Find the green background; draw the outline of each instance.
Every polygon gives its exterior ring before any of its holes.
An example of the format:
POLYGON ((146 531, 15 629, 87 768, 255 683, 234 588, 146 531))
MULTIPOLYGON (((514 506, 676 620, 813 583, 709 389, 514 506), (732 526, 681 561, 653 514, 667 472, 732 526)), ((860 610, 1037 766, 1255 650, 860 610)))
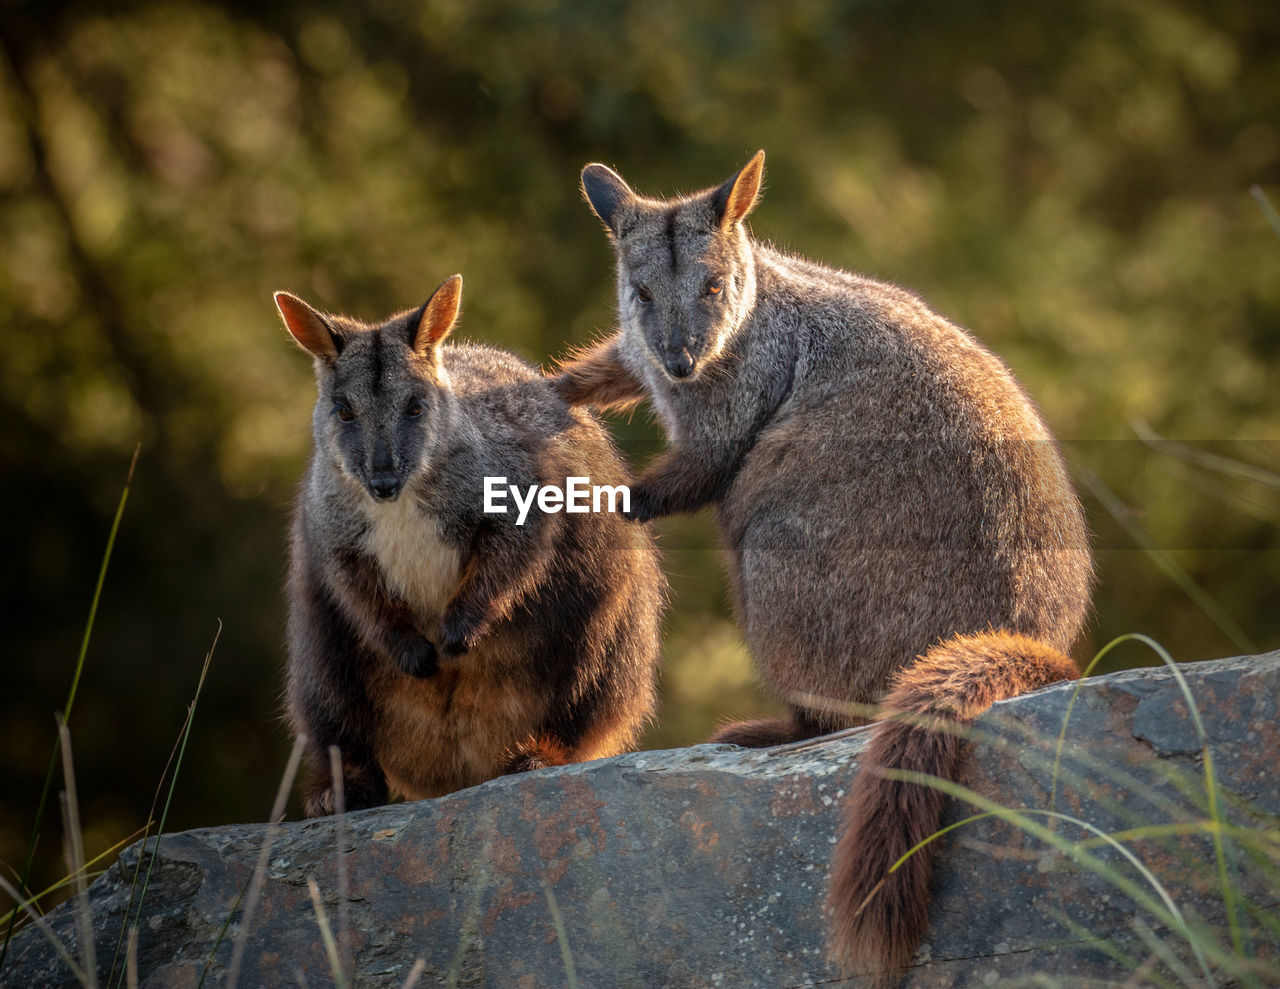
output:
MULTIPOLYGON (((136 443, 142 451, 71 721, 87 844, 93 853, 142 826, 219 621, 223 625, 169 817, 171 829, 266 818, 289 743, 279 715, 285 532, 294 488, 310 442, 311 368, 278 324, 270 292, 289 288, 318 306, 373 319, 419 303, 450 272, 466 275, 462 337, 499 344, 541 363, 611 326, 612 252, 576 188, 581 165, 602 159, 645 193, 687 191, 723 180, 761 146, 769 153, 765 200, 751 219, 756 234, 785 248, 915 289, 1006 358, 1062 439, 1096 533, 1101 578, 1083 659, 1119 633, 1146 632, 1189 661, 1279 645, 1280 242, 1249 190, 1255 183, 1280 201, 1280 5, 1268 2, 834 2, 364 2, 0 4, 0 381, 4 637, 0 708, 0 860, 19 869, 109 529, 136 443), (1143 443, 1146 428, 1183 445, 1143 443)), ((728 610, 709 516, 659 524, 674 592, 665 653, 663 709, 645 744, 676 746, 703 739, 721 717, 766 709, 728 610)), ((637 465, 662 444, 644 413, 614 422, 616 436, 637 465)), ((56 809, 44 824, 40 878, 62 875, 56 809)), ((1150 654, 1129 645, 1115 662, 1148 663, 1150 654)))

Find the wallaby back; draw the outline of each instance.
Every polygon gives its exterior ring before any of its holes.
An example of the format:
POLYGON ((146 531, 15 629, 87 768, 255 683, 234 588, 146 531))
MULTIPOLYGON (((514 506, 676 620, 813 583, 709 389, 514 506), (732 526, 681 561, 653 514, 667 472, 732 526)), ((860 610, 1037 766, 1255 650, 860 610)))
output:
MULTIPOLYGON (((759 198, 764 152, 720 186, 671 201, 640 197, 605 165, 586 166, 582 188, 617 248, 619 331, 561 365, 555 386, 572 403, 620 406, 648 398, 666 429, 670 447, 643 471, 632 490, 632 512, 639 520, 713 504, 729 555, 733 598, 750 650, 766 681, 793 705, 792 718, 727 725, 714 739, 750 745, 778 744, 857 723, 870 717, 898 674, 926 651, 963 635, 996 632, 1000 646, 955 653, 993 698, 1040 680, 1010 675, 994 660, 1037 642, 1028 663, 1047 648, 1060 656, 1075 642, 1088 612, 1092 563, 1083 516, 1057 447, 1034 406, 1002 362, 963 330, 902 289, 775 250, 752 239, 744 221, 759 198)), ((872 968, 909 959, 919 927, 886 932, 894 951, 867 959, 872 968)), ((895 890, 906 913, 927 911, 927 881, 895 890)), ((936 815, 883 814, 906 835, 936 824, 936 815)), ((843 863, 881 860, 845 844, 843 863)), ((945 707, 951 680, 931 685, 945 707)), ((880 840, 861 829, 848 841, 880 840)))
POLYGON ((317 312, 291 296, 279 305, 294 338, 316 357, 318 398, 313 417, 314 450, 295 510, 289 592, 288 714, 295 733, 306 733, 312 770, 306 789, 308 814, 332 811, 327 749, 341 748, 349 808, 386 802, 390 789, 413 798, 437 795, 510 771, 618 753, 631 746, 654 707, 654 682, 665 588, 651 537, 612 514, 530 514, 522 526, 513 516, 483 513, 485 477, 504 477, 510 485, 564 485, 567 477, 587 476, 599 484, 627 484, 628 475, 605 432, 592 417, 567 408, 533 369, 508 353, 481 346, 443 344, 458 312, 459 280, 446 282, 425 306, 374 326, 317 312))

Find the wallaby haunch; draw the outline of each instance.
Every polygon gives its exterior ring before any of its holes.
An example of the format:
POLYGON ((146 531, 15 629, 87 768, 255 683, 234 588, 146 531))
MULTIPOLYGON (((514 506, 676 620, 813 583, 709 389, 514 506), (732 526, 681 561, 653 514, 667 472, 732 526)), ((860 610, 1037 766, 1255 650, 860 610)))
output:
POLYGON ((757 203, 765 159, 762 151, 723 185, 671 201, 644 198, 604 165, 590 164, 582 173, 583 192, 616 246, 619 330, 561 365, 555 384, 567 402, 617 408, 649 400, 668 434, 669 446, 632 485, 632 517, 642 520, 714 504, 729 557, 733 600, 751 652, 766 681, 792 703, 791 718, 727 725, 714 738, 756 747, 796 740, 858 723, 873 705, 921 716, 880 726, 853 785, 828 897, 834 957, 849 969, 890 973, 908 964, 927 923, 931 861, 926 851, 888 874, 897 858, 937 827, 942 802, 935 790, 884 778, 884 768, 955 777, 959 742, 938 725, 972 720, 993 702, 1079 673, 1067 655, 1087 615, 1092 568, 1085 523, 1058 449, 1031 402, 999 358, 903 289, 782 253, 752 239, 743 222, 757 203))
POLYGON ((501 476, 526 486, 585 476, 606 485, 627 484, 628 475, 604 429, 588 414, 567 408, 535 370, 508 353, 477 345, 442 346, 460 307, 461 277, 443 283, 424 306, 375 326, 318 312, 291 294, 277 293, 276 302, 292 337, 314 357, 319 396, 313 415, 314 450, 296 505, 291 548, 287 709, 293 731, 308 735, 305 804, 309 817, 334 811, 327 747, 340 747, 347 808, 385 804, 391 789, 414 799, 438 795, 506 773, 615 754, 631 746, 653 709, 665 584, 651 537, 616 514, 529 514, 525 524, 483 511, 485 477, 501 476))

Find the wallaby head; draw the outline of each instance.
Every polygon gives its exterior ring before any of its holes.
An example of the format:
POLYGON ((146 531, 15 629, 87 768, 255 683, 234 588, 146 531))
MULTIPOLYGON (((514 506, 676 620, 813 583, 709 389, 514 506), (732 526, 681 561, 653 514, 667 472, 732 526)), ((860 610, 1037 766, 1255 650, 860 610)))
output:
POLYGON ((316 445, 343 474, 362 487, 375 502, 395 501, 415 475, 426 469, 443 450, 453 405, 448 379, 440 358, 440 347, 457 319, 461 298, 461 275, 455 275, 440 285, 424 305, 373 327, 347 317, 321 313, 287 291, 274 294, 283 321, 296 342, 315 358, 318 396, 313 422, 316 445))
POLYGON ((749 314, 755 301, 755 275, 749 235, 743 224, 759 198, 765 155, 760 150, 743 168, 719 186, 675 200, 656 200, 636 195, 621 177, 603 164, 590 164, 582 171, 582 189, 593 210, 606 225, 617 249, 619 316, 623 334, 645 345, 652 361, 671 381, 692 380, 718 356, 749 314))

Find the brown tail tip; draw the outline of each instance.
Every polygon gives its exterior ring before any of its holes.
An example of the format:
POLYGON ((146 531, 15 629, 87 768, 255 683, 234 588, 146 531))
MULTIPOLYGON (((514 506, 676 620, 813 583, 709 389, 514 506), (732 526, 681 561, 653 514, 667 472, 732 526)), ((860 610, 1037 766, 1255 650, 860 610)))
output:
POLYGON ((845 972, 876 975, 881 984, 893 983, 910 963, 927 929, 934 846, 917 847, 938 830, 946 798, 940 789, 887 777, 885 770, 899 770, 955 780, 963 742, 955 727, 970 723, 997 701, 1079 675, 1073 663, 1059 651, 1024 636, 996 632, 954 638, 938 645, 898 674, 884 704, 887 710, 907 713, 910 719, 882 722, 875 730, 846 804, 843 830, 834 855, 827 906, 830 925, 829 954, 845 972))
POLYGON ((878 729, 846 804, 844 829, 836 848, 827 906, 830 925, 830 955, 844 972, 878 975, 889 982, 909 964, 927 928, 933 855, 932 846, 911 850, 935 831, 943 808, 944 794, 929 787, 888 779, 879 771, 881 767, 901 768, 943 776, 953 776, 961 745, 957 737, 903 723, 889 723, 878 729))

